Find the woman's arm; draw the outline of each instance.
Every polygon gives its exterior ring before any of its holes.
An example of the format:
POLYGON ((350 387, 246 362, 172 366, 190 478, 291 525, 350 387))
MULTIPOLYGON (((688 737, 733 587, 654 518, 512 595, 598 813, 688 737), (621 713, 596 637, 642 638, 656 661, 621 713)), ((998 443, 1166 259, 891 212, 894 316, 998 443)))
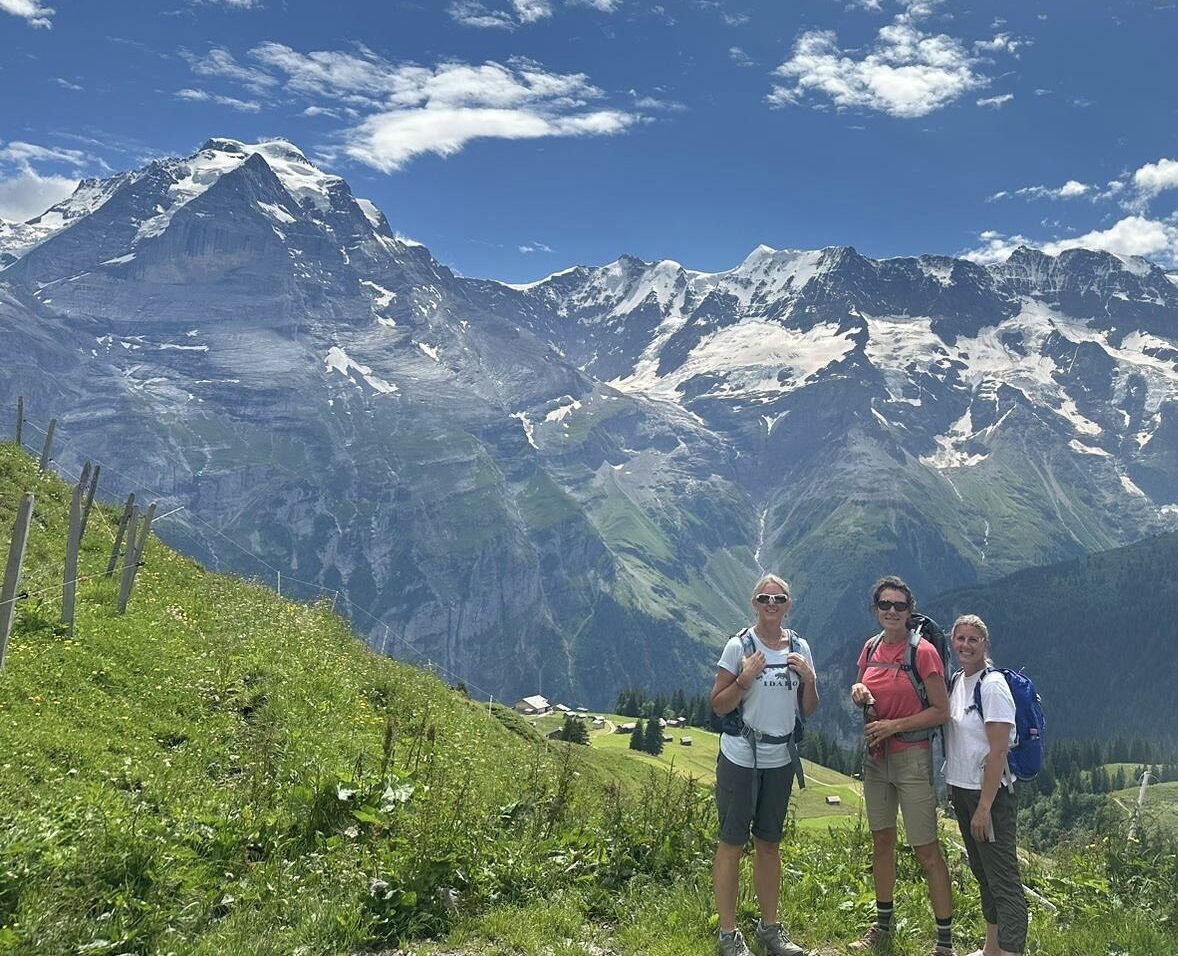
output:
POLYGON ((803 715, 808 718, 816 711, 820 701, 817 686, 816 674, 807 657, 800 653, 794 652, 787 656, 789 667, 795 671, 802 683, 802 697, 801 704, 803 715))
POLYGON ((710 697, 710 701, 714 712, 722 716, 734 710, 750 687, 766 666, 766 660, 762 651, 758 650, 748 657, 741 657, 740 673, 735 675, 722 666, 718 669, 710 697))
POLYGON ((990 748, 984 767, 981 794, 977 808, 970 822, 971 833, 975 840, 982 842, 992 838, 991 808, 1001 785, 1009 747, 1011 724, 998 722, 986 722, 985 729, 990 748))

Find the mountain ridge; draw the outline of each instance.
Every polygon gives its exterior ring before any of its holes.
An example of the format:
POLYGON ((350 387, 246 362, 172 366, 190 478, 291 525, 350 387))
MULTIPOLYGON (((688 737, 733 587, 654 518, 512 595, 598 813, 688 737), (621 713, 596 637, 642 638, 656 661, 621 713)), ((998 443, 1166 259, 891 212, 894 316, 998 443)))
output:
POLYGON ((937 255, 872 261, 845 245, 814 251, 754 249, 735 269, 709 274, 629 256, 518 285, 457 276, 420 245, 397 237, 384 214, 354 198, 343 179, 318 172, 291 143, 211 139, 193 157, 161 161, 86 187, 74 217, 0 268, 0 344, 11 356, 0 390, 71 422, 94 419, 94 457, 134 451, 133 478, 194 510, 160 530, 205 560, 217 561, 201 521, 316 584, 341 590, 378 616, 366 636, 381 647, 387 634, 504 696, 548 690, 598 704, 639 678, 666 690, 706 683, 720 641, 748 616, 746 591, 763 566, 787 573, 799 598, 794 618, 822 661, 841 661, 869 623, 861 596, 881 571, 900 571, 925 595, 1126 543, 1178 525, 1178 287, 1157 267, 1088 251, 1051 257, 1027 249, 993 268, 937 255))

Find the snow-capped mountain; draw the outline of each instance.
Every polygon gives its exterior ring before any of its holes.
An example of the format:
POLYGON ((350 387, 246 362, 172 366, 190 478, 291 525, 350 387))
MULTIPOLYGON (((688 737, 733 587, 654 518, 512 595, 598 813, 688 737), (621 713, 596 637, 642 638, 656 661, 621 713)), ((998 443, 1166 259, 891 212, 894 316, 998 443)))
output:
POLYGON ((603 267, 576 267, 524 286, 458 277, 392 229, 384 215, 283 140, 252 144, 217 138, 194 154, 80 186, 78 193, 29 225, 0 266, 0 401, 22 393, 43 418, 58 415, 71 442, 61 458, 99 457, 186 507, 159 530, 210 560, 257 575, 256 554, 288 576, 344 591, 358 627, 387 652, 431 659, 475 688, 502 696, 539 690, 605 706, 621 686, 702 687, 722 636, 747 617, 747 590, 761 567, 783 570, 795 583, 795 621, 823 661, 841 661, 872 623, 863 608, 869 582, 887 570, 905 574, 922 595, 1135 540, 1178 522, 1178 285, 1148 262, 1077 250, 1053 258, 1025 248, 993 268, 939 256, 873 261, 845 247, 803 252, 758 247, 734 269, 716 274, 625 256, 603 267))

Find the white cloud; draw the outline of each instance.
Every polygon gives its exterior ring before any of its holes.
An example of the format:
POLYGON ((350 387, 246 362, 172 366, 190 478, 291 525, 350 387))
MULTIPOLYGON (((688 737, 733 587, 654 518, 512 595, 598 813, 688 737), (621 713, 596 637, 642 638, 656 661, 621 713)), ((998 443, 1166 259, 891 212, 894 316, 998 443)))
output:
POLYGON ((520 253, 528 254, 537 252, 548 253, 552 253, 554 250, 546 244, 539 242, 530 242, 532 243, 518 245, 518 249, 520 253))
MULTIPOLYGON (((279 43, 265 42, 254 48, 250 54, 269 69, 286 74, 285 90, 314 99, 348 103, 363 110, 359 123, 342 133, 348 155, 385 172, 399 169, 415 157, 429 152, 448 157, 478 138, 520 139, 610 135, 622 132, 642 119, 638 113, 612 108, 590 109, 590 103, 604 99, 604 92, 592 84, 585 74, 553 74, 532 60, 516 59, 506 64, 491 62, 476 65, 447 61, 434 67, 390 63, 363 49, 357 53, 334 51, 301 53, 279 43)), ((675 108, 674 104, 659 102, 665 108, 675 108)))
POLYGON ((980 98, 976 100, 976 105, 980 107, 1000 108, 1014 99, 1014 94, 1008 93, 986 98, 980 98))
POLYGON ((1132 179, 1134 187, 1142 197, 1151 198, 1168 189, 1178 188, 1178 161, 1164 158, 1157 162, 1144 165, 1134 172, 1132 179))
POLYGON ((80 168, 91 161, 91 157, 83 151, 53 147, 46 147, 19 141, 11 141, 0 149, 0 162, 26 167, 31 162, 56 162, 80 168))
POLYGON ((521 23, 532 23, 552 16, 552 7, 548 0, 512 0, 512 5, 521 23))
POLYGON ((1088 196, 1094 192, 1095 187, 1075 180, 1068 180, 1065 184, 1059 187, 1049 187, 1042 185, 1023 187, 1012 191, 1002 191, 991 196, 987 201, 994 201, 1012 196, 1034 199, 1045 199, 1054 200, 1078 198, 1088 196))
POLYGON ((0 0, 0 12, 10 14, 25 19, 29 25, 38 28, 52 28, 52 18, 55 14, 54 8, 42 6, 37 0, 0 0))
POLYGON ((1037 243, 1022 235, 1006 236, 994 230, 980 233, 981 246, 963 253, 963 257, 982 264, 1004 261, 1014 249, 1021 245, 1031 246, 1053 256, 1068 249, 1080 248, 1107 252, 1124 257, 1138 256, 1147 258, 1167 268, 1178 266, 1178 226, 1172 223, 1131 214, 1107 229, 1091 231, 1085 234, 1062 240, 1037 243))
POLYGON ((747 24, 751 19, 749 15, 745 14, 739 14, 721 13, 721 17, 725 25, 735 27, 747 24))
POLYGON ((33 162, 61 163, 78 169, 89 162, 89 157, 80 151, 46 147, 17 141, 0 148, 0 217, 23 222, 38 215, 73 192, 78 182, 76 177, 57 175, 43 175, 34 168, 33 162))
POLYGON ((276 78, 262 70, 240 64, 226 48, 213 47, 203 57, 181 49, 180 54, 189 64, 194 73, 200 76, 220 78, 240 83, 256 93, 263 93, 277 85, 276 78))
POLYGON ((218 4, 240 9, 249 9, 260 8, 262 5, 261 0, 204 0, 202 2, 218 4))
POLYGON ((54 77, 52 81, 65 89, 76 92, 80 91, 84 91, 84 87, 69 81, 62 77, 54 77))
POLYGON ((448 12, 452 19, 462 25, 485 29, 492 28, 511 29, 515 26, 515 22, 509 14, 504 11, 490 11, 481 3, 476 0, 459 0, 450 5, 448 12))
POLYGON ((995 53, 1006 53, 1017 57, 1018 51, 1021 47, 1029 45, 1029 41, 1021 38, 1017 38, 1007 33, 998 33, 989 41, 976 41, 973 46, 978 52, 995 53))
POLYGON ((220 95, 197 89, 186 88, 180 90, 175 94, 177 98, 188 101, 201 102, 211 102, 243 112, 259 112, 262 105, 255 101, 246 101, 232 97, 220 95))
POLYGON ((747 54, 740 46, 733 46, 729 48, 729 57, 737 66, 744 67, 751 67, 755 65, 755 61, 747 55, 747 54))
POLYGON ((791 85, 776 85, 768 97, 769 104, 780 107, 800 103, 810 94, 826 96, 838 107, 876 110, 901 118, 917 118, 942 108, 968 92, 988 85, 989 79, 977 71, 978 61, 958 40, 950 36, 925 34, 915 24, 916 18, 930 14, 933 4, 914 4, 879 31, 876 42, 866 54, 841 50, 833 31, 807 31, 796 41, 791 58, 773 71, 776 76, 791 81, 791 85))
POLYGON ((577 5, 588 6, 606 13, 613 13, 621 6, 622 0, 565 0, 570 5, 577 5))

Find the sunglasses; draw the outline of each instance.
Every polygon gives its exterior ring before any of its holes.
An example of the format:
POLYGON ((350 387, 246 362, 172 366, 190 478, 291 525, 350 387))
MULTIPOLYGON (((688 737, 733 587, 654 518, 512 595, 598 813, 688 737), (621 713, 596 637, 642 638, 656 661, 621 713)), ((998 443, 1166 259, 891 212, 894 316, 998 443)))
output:
POLYGON ((758 603, 763 605, 776 604, 786 604, 790 599, 789 594, 776 594, 760 593, 755 596, 754 600, 758 603))
POLYGON ((903 612, 909 610, 910 604, 906 601, 899 601, 877 600, 875 603, 876 608, 881 611, 889 611, 893 610, 903 612))

